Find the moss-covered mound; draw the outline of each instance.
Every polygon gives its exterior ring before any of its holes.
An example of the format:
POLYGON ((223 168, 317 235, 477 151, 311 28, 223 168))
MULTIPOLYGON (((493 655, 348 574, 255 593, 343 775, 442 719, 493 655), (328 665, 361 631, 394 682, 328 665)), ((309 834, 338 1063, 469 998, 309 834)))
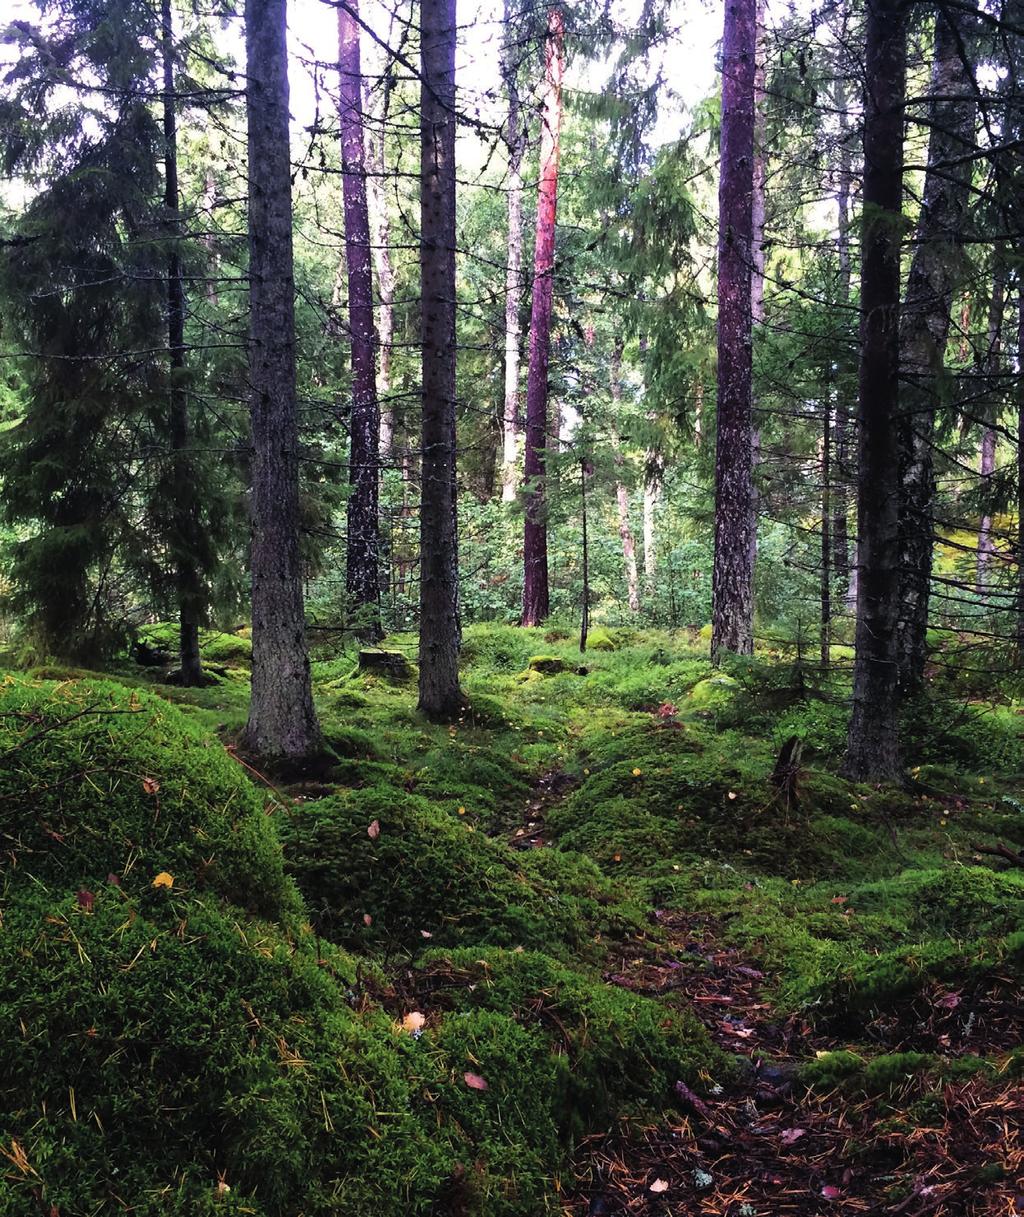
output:
MULTIPOLYGON (((247 667, 252 663, 252 645, 248 630, 229 632, 211 629, 200 630, 200 648, 203 661, 230 667, 247 667)), ((166 651, 174 657, 177 653, 180 639, 179 626, 171 621, 141 626, 137 632, 138 639, 150 647, 166 651)))
MULTIPOLYGON (((0 829, 9 861, 0 898, 0 1077, 0 1213, 82 1216, 128 1208, 144 1217, 244 1213, 259 1217, 429 1217, 531 1217, 559 1211, 558 1177, 575 1135, 596 1128, 626 1104, 657 1110, 670 1102, 672 1081, 721 1064, 697 1024, 540 955, 475 948, 389 975, 371 960, 356 961, 305 928, 262 797, 215 741, 166 703, 110 683, 31 684, 11 681, 0 703, 0 829), (402 1023, 419 1005, 426 1025, 402 1023)), ((356 791, 295 812, 287 821, 293 863, 301 839, 311 866, 322 845, 375 900, 371 924, 357 923, 370 945, 404 934, 423 947, 422 927, 444 941, 547 942, 553 951, 609 925, 636 927, 595 867, 566 855, 520 856, 411 796, 397 808, 356 791)))
POLYGON ((386 787, 371 787, 324 799, 293 811, 280 822, 288 870, 296 879, 318 931, 338 944, 367 950, 396 946, 407 950, 462 942, 538 948, 557 955, 586 949, 595 936, 610 932, 625 934, 641 927, 639 911, 615 896, 609 882, 589 860, 552 851, 518 852, 476 830, 467 820, 436 809, 424 799, 386 787))
POLYGON ((218 742, 182 713, 157 697, 108 682, 29 683, 11 679, 0 688, 0 846, 6 859, 6 884, 37 881, 56 888, 91 891, 111 881, 131 893, 148 891, 157 875, 171 876, 176 889, 216 892, 242 907, 274 918, 299 907, 292 886, 284 876, 279 844, 265 810, 265 800, 218 742))

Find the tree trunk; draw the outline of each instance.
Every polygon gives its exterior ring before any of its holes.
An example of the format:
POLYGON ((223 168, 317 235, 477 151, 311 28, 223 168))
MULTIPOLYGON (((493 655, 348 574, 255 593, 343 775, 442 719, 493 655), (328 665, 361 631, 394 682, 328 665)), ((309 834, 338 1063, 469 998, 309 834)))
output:
POLYGON ((976 106, 960 55, 964 21, 961 14, 940 11, 936 20, 929 114, 930 137, 922 207, 908 279, 900 335, 902 373, 904 382, 898 432, 901 476, 900 615, 898 630, 899 684, 904 696, 920 690, 924 675, 933 547, 933 504, 935 492, 933 450, 936 415, 940 403, 954 287, 962 271, 961 241, 968 204, 972 163, 964 157, 973 150, 976 106))
MULTIPOLYGON (((1016 383, 1017 429, 1017 554, 1016 657, 1018 670, 1024 667, 1024 376, 1018 375, 1016 383)), ((1017 366, 1019 371, 1024 371, 1024 282, 1018 290, 1017 366)))
POLYGON ((864 156, 861 283, 861 340, 859 401, 858 542, 859 581, 852 713, 843 772, 854 780, 897 780, 901 775, 897 688, 897 625, 899 606, 899 462, 897 446, 900 352, 900 264, 906 52, 905 8, 901 0, 869 0, 866 26, 864 156))
MULTIPOLYGON (((850 561, 848 520, 852 477, 850 455, 853 444, 852 425, 854 412, 849 399, 846 359, 840 361, 836 383, 836 405, 834 435, 835 461, 833 476, 831 536, 833 547, 833 566, 836 579, 852 607, 856 602, 856 591, 850 561)), ((840 133, 837 202, 837 249, 839 272, 837 299, 840 335, 845 335, 851 295, 850 202, 852 184, 852 153, 849 137, 849 117, 845 82, 840 75, 836 84, 835 101, 840 133)), ((840 34, 844 44, 847 36, 847 21, 845 11, 840 34)))
MULTIPOLYGON (((983 430, 980 449, 980 474, 983 484, 982 492, 987 495, 989 483, 994 472, 997 440, 995 427, 999 411, 999 375, 1001 367, 1002 330, 1005 299, 1005 267, 997 248, 989 315, 985 363, 988 380, 985 393, 984 413, 986 420, 983 430)), ((991 518, 987 513, 982 516, 978 534, 976 568, 976 594, 983 599, 987 596, 989 568, 994 550, 991 518)))
POLYGON ((723 652, 753 653, 753 578, 756 519, 753 480, 751 305, 751 270, 756 30, 756 0, 727 0, 722 55, 722 103, 718 262, 718 402, 715 483, 715 547, 713 585, 712 658, 717 662, 723 652))
POLYGON ((823 379, 826 389, 823 399, 821 475, 822 493, 820 597, 820 659, 823 670, 829 669, 832 608, 831 604, 832 578, 831 500, 832 462, 831 389, 827 372, 823 379))
POLYGON ((181 685, 192 688, 203 684, 198 625, 205 606, 201 576, 197 568, 196 554, 200 529, 194 483, 188 467, 187 449, 189 428, 187 391, 185 384, 185 299, 179 243, 182 235, 179 202, 176 97, 174 76, 175 58, 171 0, 162 0, 163 125, 165 164, 165 210, 169 238, 167 258, 167 310, 169 381, 169 430, 172 455, 172 474, 175 491, 172 530, 180 629, 179 657, 181 685))
POLYGON ((613 404, 612 441, 616 474, 616 493, 619 533, 622 549, 627 591, 627 601, 630 611, 635 614, 640 612, 639 581, 635 542, 629 514, 629 492, 620 475, 624 462, 619 434, 618 418, 621 408, 622 393, 621 378, 621 366, 623 351, 623 344, 621 338, 615 343, 610 369, 611 392, 613 404))
MULTIPOLYGON (((378 318, 378 343, 377 390, 380 413, 379 456, 385 460, 392 455, 395 427, 395 416, 391 396, 391 369, 394 340, 394 301, 396 286, 396 273, 391 255, 389 211, 383 183, 385 163, 387 105, 385 101, 379 115, 379 130, 375 130, 372 122, 366 133, 364 149, 368 208, 379 299, 378 318)), ((364 115, 369 113, 370 89, 364 90, 364 115)))
POLYGON ((252 693, 244 740, 246 748, 269 761, 296 765, 309 760, 321 751, 322 742, 313 704, 306 640, 299 542, 299 460, 295 352, 291 190, 285 0, 245 0, 249 196, 250 358, 252 470, 252 693))
POLYGON ((644 588, 649 610, 657 589, 657 508, 662 495, 664 462, 662 457, 653 450, 648 450, 645 457, 645 467, 643 513, 644 581, 644 588))
POLYGON ((527 408, 524 464, 525 492, 523 626, 538 625, 549 613, 547 550, 547 516, 545 488, 550 337, 553 302, 555 238, 564 62, 564 18, 561 9, 555 4, 549 10, 545 54, 545 96, 541 119, 541 145, 527 388, 527 408))
POLYGON ((380 619, 379 450, 380 417, 376 386, 374 305, 361 94, 362 81, 358 0, 350 0, 338 9, 339 117, 352 379, 349 469, 350 492, 347 504, 347 550, 346 587, 353 608, 369 615, 361 621, 360 636, 377 641, 382 635, 380 619))
POLYGON ((522 167, 527 141, 526 125, 522 120, 517 82, 517 63, 513 53, 513 41, 511 32, 512 12, 509 0, 505 0, 504 18, 506 42, 503 55, 502 70, 506 88, 508 105, 506 136, 508 155, 507 220, 507 260, 506 271, 504 388, 502 434, 502 500, 508 502, 515 500, 518 483, 518 441, 520 358, 520 314, 522 295, 523 211, 523 188, 522 167))
POLYGON ((765 0, 756 0, 756 29, 754 95, 754 137, 752 203, 751 284, 751 319, 755 325, 764 321, 766 194, 767 155, 765 145, 765 89, 766 69, 765 0))
POLYGON ((459 636, 457 550, 455 487, 456 431, 456 281, 455 76, 456 0, 421 0, 421 218, 422 432, 420 541, 421 551, 419 709, 428 716, 442 720, 456 719, 463 705, 458 669, 459 636))

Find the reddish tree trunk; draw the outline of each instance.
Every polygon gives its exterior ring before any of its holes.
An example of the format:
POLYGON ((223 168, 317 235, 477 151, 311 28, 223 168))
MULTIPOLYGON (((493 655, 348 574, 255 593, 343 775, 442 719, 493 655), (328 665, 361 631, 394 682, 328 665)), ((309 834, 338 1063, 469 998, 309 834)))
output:
POLYGON ((525 493, 523 625, 538 625, 549 613, 545 484, 550 336, 553 302, 555 241, 564 58, 564 19, 561 9, 554 5, 549 11, 545 56, 546 92, 542 115, 541 148, 529 354, 524 472, 525 493))
POLYGON ((456 508, 455 499, 456 423, 456 311, 455 248, 456 190, 455 167, 456 103, 455 80, 456 0, 421 0, 421 222, 422 432, 420 540, 421 544, 419 709, 430 717, 447 720, 456 719, 462 707, 458 668, 459 638, 456 508))
POLYGON ((364 135, 361 96, 360 28, 358 18, 358 0, 348 0, 338 11, 339 116, 352 377, 349 471, 350 493, 347 505, 347 590, 354 609, 367 611, 370 617, 361 623, 361 634, 373 639, 380 638, 379 436, 380 418, 376 387, 374 310, 371 250, 364 155, 364 135))
POLYGON ((899 610, 899 509, 900 473, 897 442, 900 354, 900 272, 906 48, 905 7, 902 0, 869 0, 866 25, 864 154, 861 293, 861 341, 859 397, 858 550, 859 571, 853 701, 844 773, 855 780, 897 780, 901 775, 898 714, 897 625, 899 610))
POLYGON ((253 655, 251 703, 244 738, 247 748, 265 759, 295 765, 310 760, 323 747, 313 704, 306 640, 299 540, 299 456, 295 348, 291 189, 286 32, 286 0, 245 0, 249 190, 250 359, 252 468, 252 633, 253 655))
POLYGON ((753 478, 751 299, 754 163, 754 96, 757 29, 755 0, 727 0, 722 55, 722 105, 718 264, 718 396, 715 503, 715 549, 713 583, 712 657, 717 660, 723 651, 749 655, 753 648, 753 579, 756 520, 753 478))

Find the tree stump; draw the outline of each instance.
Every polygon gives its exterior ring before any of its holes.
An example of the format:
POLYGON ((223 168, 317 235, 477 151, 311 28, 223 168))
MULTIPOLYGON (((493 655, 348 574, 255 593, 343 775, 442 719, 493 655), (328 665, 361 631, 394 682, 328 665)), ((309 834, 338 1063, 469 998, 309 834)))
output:
POLYGON ((360 674, 366 674, 380 676, 390 680, 409 680, 413 675, 413 667, 405 655, 398 651, 367 649, 359 652, 358 666, 360 674))

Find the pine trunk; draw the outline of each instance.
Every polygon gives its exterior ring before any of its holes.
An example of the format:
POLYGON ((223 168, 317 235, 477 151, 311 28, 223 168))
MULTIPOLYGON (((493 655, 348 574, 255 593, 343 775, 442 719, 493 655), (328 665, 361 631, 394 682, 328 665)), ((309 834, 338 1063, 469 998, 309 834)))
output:
POLYGON ((715 547, 713 585, 712 656, 716 663, 723 653, 750 654, 753 649, 753 579, 756 520, 753 480, 754 440, 752 413, 751 286, 754 168, 754 95, 756 44, 756 0, 727 0, 722 55, 722 112, 719 205, 718 280, 718 402, 715 483, 715 547))
MULTIPOLYGON (((1017 432, 1017 545, 1016 657, 1018 669, 1024 668, 1024 376, 1018 375, 1016 383, 1017 432)), ((1024 284, 1020 285, 1018 295, 1017 366, 1019 371, 1024 371, 1024 284)))
POLYGON ((933 549, 935 480, 933 462, 936 416, 940 404, 954 288, 962 270, 961 243, 969 197, 972 162, 965 158, 974 148, 976 105, 960 54, 963 18, 950 11, 936 18, 929 115, 930 137, 921 216, 917 226, 900 331, 901 363, 903 383, 899 437, 901 490, 900 617, 898 628, 899 684, 904 696, 919 691, 924 677, 933 549))
POLYGON ((526 128, 521 115, 516 74, 517 65, 512 50, 511 27, 512 15, 510 3, 506 0, 504 13, 506 44, 502 66, 508 101, 506 140, 508 155, 507 218, 507 255, 505 297, 505 344, 502 437, 502 499, 507 502, 514 501, 518 486, 518 430, 520 403, 520 314, 522 295, 523 218, 523 188, 522 165, 526 148, 526 128))
POLYGON ((374 640, 381 638, 380 607, 379 454, 380 415, 376 388, 374 307, 371 250, 366 184, 358 0, 350 0, 338 10, 339 115, 352 381, 352 406, 350 418, 349 495, 347 506, 347 548, 346 587, 354 611, 369 614, 360 629, 361 636, 374 640))
POLYGON ((549 614, 549 596, 547 550, 547 514, 545 488, 550 337, 553 302, 555 241, 564 60, 564 19, 561 9, 555 5, 549 10, 545 55, 545 96, 541 119, 541 147, 527 385, 527 409, 524 466, 525 492, 523 626, 532 626, 541 623, 549 614))
POLYGON ((299 458, 295 352, 291 190, 285 0, 245 0, 249 188, 250 362, 252 470, 252 693, 244 744, 251 752, 271 762, 299 765, 320 753, 322 742, 313 704, 306 640, 299 540, 299 458))
POLYGON ((861 286, 861 342, 859 399, 858 536, 859 579, 852 713, 843 772, 854 780, 898 780, 901 775, 898 710, 897 625, 899 610, 899 461, 897 447, 900 352, 900 272, 906 48, 905 7, 900 0, 869 0, 866 25, 864 157, 861 286))
POLYGON ((456 190, 455 167, 456 103, 455 82, 456 0, 421 0, 421 179, 422 445, 420 538, 421 542, 419 709, 428 716, 442 720, 457 719, 463 703, 458 674, 459 626, 455 481, 456 435, 456 371, 455 248, 456 190))
MULTIPOLYGON (((852 605, 856 603, 856 592, 851 575, 849 528, 850 487, 852 483, 851 454, 854 447, 853 414, 846 360, 841 356, 837 377, 834 437, 835 459, 833 471, 831 534, 833 553, 832 563, 836 581, 852 605)), ((849 118, 845 82, 840 78, 836 85, 835 101, 840 131, 837 206, 837 251, 839 270, 837 299, 840 334, 845 337, 851 294, 850 202, 852 183, 852 159, 849 135, 849 118)), ((847 24, 844 16, 841 36, 845 41, 847 24)))
POLYGON ((181 227, 178 182, 177 126, 174 73, 175 55, 171 0, 162 0, 163 127, 165 162, 165 207, 169 241, 167 259, 167 312, 169 380, 169 424, 173 481, 177 492, 174 500, 173 543, 180 629, 179 655, 180 681, 184 687, 197 687, 203 683, 199 638, 199 624, 204 605, 202 582, 196 565, 195 550, 199 541, 199 522, 193 479, 189 474, 187 452, 189 431, 188 398, 185 383, 185 300, 180 251, 181 227))

